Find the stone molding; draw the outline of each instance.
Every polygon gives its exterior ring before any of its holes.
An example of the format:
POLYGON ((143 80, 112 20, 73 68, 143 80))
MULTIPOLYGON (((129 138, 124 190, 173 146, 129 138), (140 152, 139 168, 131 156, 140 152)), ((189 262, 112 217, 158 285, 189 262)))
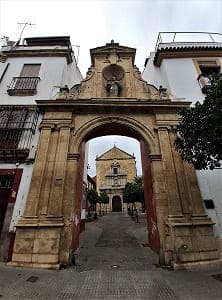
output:
POLYGON ((70 160, 78 160, 80 156, 80 154, 78 153, 68 153, 67 155, 67 159, 70 160))
POLYGON ((160 154, 149 154, 148 156, 151 160, 152 161, 161 161, 162 159, 162 155, 160 154))

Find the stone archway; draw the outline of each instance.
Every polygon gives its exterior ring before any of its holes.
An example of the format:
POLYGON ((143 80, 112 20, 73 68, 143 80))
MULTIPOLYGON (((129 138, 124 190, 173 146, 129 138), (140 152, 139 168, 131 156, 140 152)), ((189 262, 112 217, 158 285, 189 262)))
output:
POLYGON ((189 165, 183 162, 174 148, 175 132, 174 128, 178 123, 178 113, 183 107, 187 107, 189 103, 177 101, 172 101, 168 98, 163 99, 156 88, 142 80, 139 70, 134 65, 135 49, 127 47, 112 42, 102 47, 91 49, 91 57, 92 65, 81 85, 75 86, 68 92, 63 89, 59 96, 56 100, 44 101, 37 101, 40 110, 43 114, 43 118, 40 128, 41 134, 30 187, 24 213, 17 224, 15 243, 11 265, 48 268, 58 268, 71 262, 73 250, 78 246, 80 227, 80 218, 85 142, 92 138, 113 133, 133 137, 139 141, 141 146, 142 166, 145 185, 144 189, 146 202, 148 210, 147 220, 150 246, 159 253, 161 264, 183 267, 188 263, 205 262, 218 258, 218 253, 215 239, 213 233, 213 222, 207 216, 204 209, 194 169, 189 165), (110 74, 104 73, 109 65, 120 66, 124 73, 119 80, 115 74, 115 83, 118 87, 116 94, 110 93, 111 78, 106 78, 110 74))
POLYGON ((112 202, 112 212, 122 212, 122 202, 120 196, 116 195, 114 197, 113 195, 112 202))
MULTIPOLYGON (((157 226, 157 216, 155 203, 153 203, 152 174, 150 161, 154 158, 149 153, 158 151, 154 139, 154 135, 150 130, 150 129, 140 122, 140 118, 131 118, 119 115, 114 115, 112 114, 108 116, 93 117, 86 123, 76 129, 76 134, 72 136, 70 143, 70 148, 72 152, 78 152, 77 175, 75 184, 76 188, 75 203, 75 216, 76 222, 74 225, 74 231, 72 243, 72 248, 77 249, 79 244, 80 224, 78 221, 80 218, 82 193, 79 188, 83 179, 82 167, 84 164, 84 147, 85 143, 92 138, 98 137, 111 134, 119 134, 137 139, 140 143, 142 164, 143 174, 146 179, 144 186, 145 188, 145 195, 146 207, 149 207, 149 214, 147 214, 147 224, 149 231, 149 242, 150 246, 155 252, 159 253, 160 249, 160 242, 159 229, 162 231, 163 222, 161 220, 157 226), (157 228, 154 230, 151 228, 157 228)), ((153 161, 153 167, 158 161, 158 154, 153 161)))

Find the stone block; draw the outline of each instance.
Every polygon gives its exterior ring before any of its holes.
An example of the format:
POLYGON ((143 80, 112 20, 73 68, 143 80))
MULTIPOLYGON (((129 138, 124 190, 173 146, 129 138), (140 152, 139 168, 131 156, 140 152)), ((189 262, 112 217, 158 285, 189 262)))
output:
POLYGON ((213 251, 208 251, 200 252, 200 259, 203 260, 210 260, 217 259, 219 258, 219 254, 217 250, 213 251))
POLYGON ((34 240, 33 249, 33 253, 58 253, 59 241, 60 240, 56 238, 52 239, 37 238, 34 240))
POLYGON ((213 227, 211 226, 197 226, 194 230, 195 234, 200 235, 213 235, 213 227))
POLYGON ((31 262, 31 258, 33 256, 29 253, 30 254, 15 253, 14 251, 12 258, 13 261, 16 262, 31 262))
POLYGON ((180 253, 184 253, 189 252, 193 250, 193 246, 191 237, 188 237, 185 236, 181 237, 177 237, 175 240, 175 246, 178 252, 180 253))
POLYGON ((34 241, 32 238, 16 238, 15 241, 14 248, 14 252, 17 253, 32 253, 33 249, 33 245, 34 241))
POLYGON ((199 248, 200 251, 215 250, 217 249, 217 246, 216 241, 214 237, 215 236, 204 236, 198 235, 197 237, 197 241, 199 248))
POLYGON ((58 238, 60 235, 60 233, 61 229, 59 228, 46 228, 42 229, 44 228, 37 230, 37 234, 36 237, 41 239, 45 239, 45 240, 58 238))
POLYGON ((174 230, 176 236, 178 237, 181 236, 190 236, 191 232, 190 233, 190 228, 188 227, 179 227, 175 228, 175 232, 174 230))
POLYGON ((35 229, 29 229, 31 228, 26 229, 18 228, 16 231, 16 239, 24 238, 33 239, 34 239, 35 235, 35 229))
POLYGON ((179 253, 181 254, 177 254, 176 257, 176 263, 191 262, 196 261, 196 255, 193 253, 179 253))
POLYGON ((57 264, 58 262, 58 255, 54 254, 33 254, 31 259, 32 263, 47 264, 57 264))

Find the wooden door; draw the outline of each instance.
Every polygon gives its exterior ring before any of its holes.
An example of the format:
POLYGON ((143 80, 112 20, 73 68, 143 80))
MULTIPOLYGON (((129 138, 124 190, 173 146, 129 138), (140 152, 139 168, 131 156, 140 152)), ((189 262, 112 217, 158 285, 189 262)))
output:
POLYGON ((112 211, 115 212, 122 212, 122 205, 121 198, 118 196, 114 196, 112 200, 112 211))

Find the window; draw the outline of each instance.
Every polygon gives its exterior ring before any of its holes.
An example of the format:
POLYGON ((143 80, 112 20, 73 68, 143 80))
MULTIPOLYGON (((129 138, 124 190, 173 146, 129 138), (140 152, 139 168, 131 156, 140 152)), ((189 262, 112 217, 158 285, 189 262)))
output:
POLYGON ((212 199, 207 199, 209 200, 204 200, 205 205, 206 209, 214 209, 215 208, 214 203, 212 199))
POLYGON ((39 64, 24 64, 24 65, 21 72, 19 77, 13 77, 13 78, 7 91, 9 95, 13 96, 14 95, 33 95, 37 93, 37 90, 36 90, 38 82, 39 82, 40 78, 38 77, 41 65, 39 64))
POLYGON ((119 166, 118 162, 114 161, 111 166, 112 174, 118 174, 119 172, 120 164, 119 166))
POLYGON ((40 68, 41 66, 41 64, 24 64, 23 68, 21 72, 20 77, 38 77, 40 68))
POLYGON ((32 136, 34 134, 37 122, 38 116, 37 110, 35 108, 31 109, 26 108, 28 107, 10 106, 0 106, 0 158, 6 158, 18 156, 22 158, 28 155, 30 147, 32 136))
POLYGON ((194 64, 199 75, 198 75, 197 79, 203 93, 206 93, 207 89, 210 85, 210 83, 209 76, 212 74, 218 74, 221 72, 221 68, 219 60, 207 60, 199 59, 197 60, 193 60, 194 62, 194 64))
POLYGON ((113 167, 113 174, 118 174, 118 168, 117 167, 113 167))

